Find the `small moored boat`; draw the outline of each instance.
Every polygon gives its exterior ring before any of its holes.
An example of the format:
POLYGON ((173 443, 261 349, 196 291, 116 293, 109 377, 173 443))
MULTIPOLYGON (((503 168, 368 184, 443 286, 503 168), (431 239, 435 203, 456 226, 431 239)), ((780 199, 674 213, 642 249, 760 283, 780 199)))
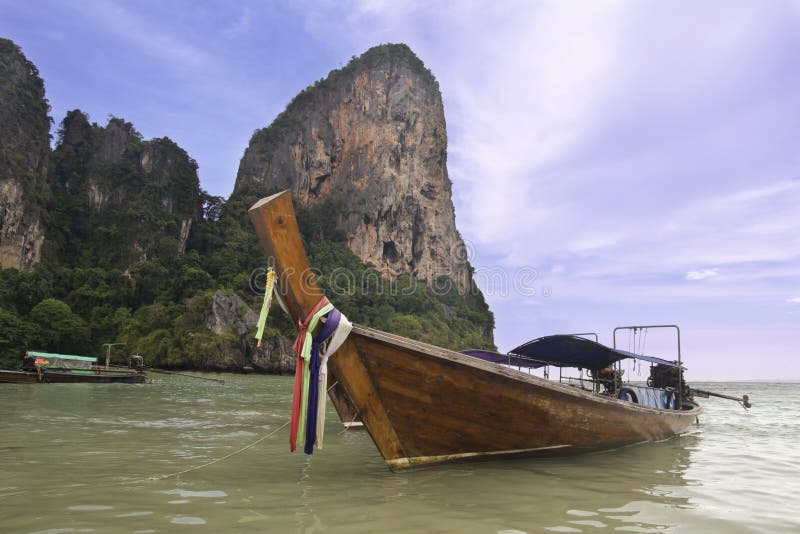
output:
POLYGON ((24 357, 21 370, 0 370, 0 383, 142 383, 146 382, 146 376, 141 365, 141 359, 132 358, 132 368, 99 366, 96 358, 80 356, 28 351, 24 357))

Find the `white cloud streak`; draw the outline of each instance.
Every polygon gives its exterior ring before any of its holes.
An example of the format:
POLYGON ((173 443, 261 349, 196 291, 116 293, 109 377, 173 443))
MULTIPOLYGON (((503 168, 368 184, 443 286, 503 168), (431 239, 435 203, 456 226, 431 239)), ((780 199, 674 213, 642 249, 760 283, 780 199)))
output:
POLYGON ((709 269, 704 269, 692 271, 687 272, 685 276, 686 280, 702 280, 713 277, 717 276, 719 274, 719 270, 715 268, 709 269))

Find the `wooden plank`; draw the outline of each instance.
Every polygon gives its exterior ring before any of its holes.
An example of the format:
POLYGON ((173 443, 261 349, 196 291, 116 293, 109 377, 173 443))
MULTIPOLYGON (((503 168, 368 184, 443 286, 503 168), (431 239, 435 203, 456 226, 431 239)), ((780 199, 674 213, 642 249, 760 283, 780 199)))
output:
POLYGON ((340 419, 346 429, 351 430, 356 430, 364 428, 356 408, 347 394, 343 384, 335 378, 333 374, 328 373, 328 383, 327 392, 330 397, 340 419))

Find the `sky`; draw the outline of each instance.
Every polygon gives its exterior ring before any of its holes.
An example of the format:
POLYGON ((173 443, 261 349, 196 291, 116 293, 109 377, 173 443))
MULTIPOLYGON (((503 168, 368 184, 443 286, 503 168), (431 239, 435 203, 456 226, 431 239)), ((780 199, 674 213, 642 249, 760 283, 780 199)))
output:
MULTIPOLYGON (((651 1, 348 1, 35 1, 0 0, 0 36, 13 39, 39 68, 57 126, 68 110, 79 108, 103 125, 111 114, 132 122, 145 138, 170 136, 198 162, 202 188, 218 196, 231 194, 240 158, 254 130, 268 125, 299 91, 376 44, 406 42, 440 81, 448 130, 448 162, 458 227, 469 248, 476 276, 496 317, 496 342, 503 353, 532 338, 555 333, 597 332, 602 343, 613 344, 612 329, 619 325, 679 324, 688 380, 800 379, 800 109, 800 0, 667 2, 651 1)), ((672 359, 677 354, 674 333, 649 329, 647 337, 634 341, 625 333, 618 334, 617 344, 672 359)))

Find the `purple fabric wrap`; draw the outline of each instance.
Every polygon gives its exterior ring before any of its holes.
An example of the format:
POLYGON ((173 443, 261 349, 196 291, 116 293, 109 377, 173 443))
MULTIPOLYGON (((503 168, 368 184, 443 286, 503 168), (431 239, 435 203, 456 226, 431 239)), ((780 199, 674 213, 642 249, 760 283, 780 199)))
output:
MULTIPOLYGON (((316 439, 317 407, 319 399, 319 372, 320 362, 319 349, 320 345, 333 335, 337 328, 341 317, 341 313, 335 308, 328 313, 326 322, 322 326, 316 338, 313 340, 309 365, 309 385, 308 404, 304 450, 305 454, 312 454, 316 439)), ((322 394, 327 393, 323 391, 322 394)))

